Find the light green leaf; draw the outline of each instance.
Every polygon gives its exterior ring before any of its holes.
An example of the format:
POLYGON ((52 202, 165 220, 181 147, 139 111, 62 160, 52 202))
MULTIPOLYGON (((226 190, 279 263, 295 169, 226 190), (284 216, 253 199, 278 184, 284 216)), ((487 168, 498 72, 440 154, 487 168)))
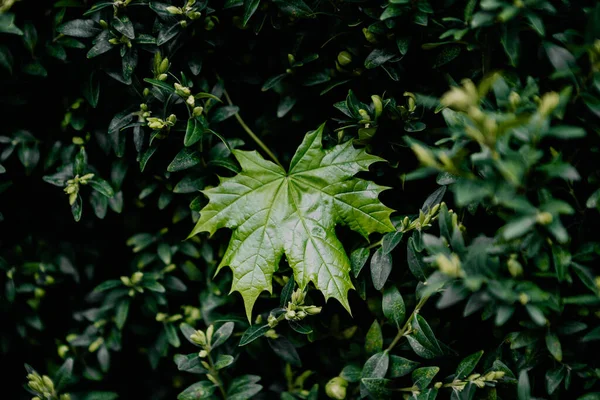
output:
POLYGON ((389 218, 392 211, 378 200, 378 195, 387 188, 353 176, 360 171, 366 171, 372 163, 384 160, 353 147, 351 141, 337 145, 326 151, 321 145, 323 125, 315 131, 308 133, 293 158, 288 173, 271 161, 264 160, 257 152, 232 150, 242 169, 239 174, 231 178, 222 178, 219 186, 202 191, 209 198, 209 204, 201 210, 200 218, 190 236, 203 232, 214 234, 216 230, 226 227, 233 230, 233 235, 218 269, 228 266, 233 270, 232 291, 240 292, 245 302, 247 317, 251 318, 253 304, 264 289, 272 293, 272 277, 284 253, 294 272, 294 278, 302 290, 311 282, 322 291, 326 299, 335 298, 350 312, 347 293, 353 287, 349 275, 351 264, 340 241, 336 237, 335 226, 342 223, 367 238, 373 232, 383 233, 395 230, 389 218))
POLYGON ((483 349, 463 359, 458 366, 455 374, 457 379, 463 379, 467 377, 474 369, 481 358, 483 354, 483 349))

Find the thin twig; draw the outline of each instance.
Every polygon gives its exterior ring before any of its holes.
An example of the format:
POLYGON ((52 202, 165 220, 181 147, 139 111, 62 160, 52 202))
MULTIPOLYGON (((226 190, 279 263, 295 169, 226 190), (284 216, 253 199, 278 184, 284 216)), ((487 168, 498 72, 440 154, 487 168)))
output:
MULTIPOLYGON (((234 116, 240 125, 248 134, 267 154, 278 166, 285 170, 285 169, 274 154, 258 137, 248 126, 237 112, 234 115, 234 116)), ((227 101, 229 105, 233 105, 233 104, 226 90, 224 90, 224 94, 227 101)))

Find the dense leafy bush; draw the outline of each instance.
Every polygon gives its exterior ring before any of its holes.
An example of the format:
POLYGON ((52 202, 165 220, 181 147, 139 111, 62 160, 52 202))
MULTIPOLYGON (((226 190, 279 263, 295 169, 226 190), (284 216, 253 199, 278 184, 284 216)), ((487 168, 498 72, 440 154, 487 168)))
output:
POLYGON ((44 399, 241 399, 394 398, 417 399, 599 399, 600 277, 598 272, 600 204, 600 2, 544 0, 174 0, 170 2, 61 0, 53 2, 2 0, 0 4, 0 85, 3 127, 0 133, 0 176, 1 360, 4 397, 44 399))

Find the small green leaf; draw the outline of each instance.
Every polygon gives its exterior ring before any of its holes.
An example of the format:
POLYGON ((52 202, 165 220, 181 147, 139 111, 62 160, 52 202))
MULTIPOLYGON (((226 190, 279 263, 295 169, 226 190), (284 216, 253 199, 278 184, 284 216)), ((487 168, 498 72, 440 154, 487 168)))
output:
POLYGON ((382 242, 382 250, 384 254, 388 254, 392 252, 400 242, 403 236, 403 232, 397 231, 393 232, 386 233, 383 237, 382 242))
POLYGON ((401 377, 406 375, 415 369, 419 364, 418 362, 412 361, 402 357, 394 355, 391 355, 390 358, 389 370, 389 374, 390 378, 394 378, 401 377))
POLYGON ((265 325, 253 325, 248 328, 244 333, 240 341, 239 346, 244 346, 263 336, 270 328, 266 323, 265 325))
POLYGON ((113 197, 114 195, 114 191, 111 185, 106 181, 101 178, 94 176, 88 183, 94 190, 107 197, 113 197))
POLYGON ((369 330, 366 335, 365 340, 365 350, 368 356, 382 351, 383 343, 383 337, 381 328, 376 319, 372 324, 369 330))
POLYGON ((276 4, 283 13, 295 18, 304 18, 313 16, 313 12, 309 6, 302 0, 273 0, 273 3, 276 4))
POLYGON ((102 29, 98 26, 96 22, 91 19, 81 20, 82 19, 78 19, 67 22, 61 25, 57 28, 57 32, 69 36, 87 38, 95 36, 101 33, 102 29))
POLYGON ((201 162, 201 153, 194 149, 190 148, 183 148, 176 156, 166 169, 170 172, 175 172, 187 169, 193 167, 201 162))
POLYGON ((545 339, 546 345, 548 350, 552 355, 558 362, 562 362, 562 348, 561 344, 557 335, 551 332, 547 332, 545 339))
POLYGON ((440 367, 425 367, 414 370, 412 374, 413 385, 417 387, 422 390, 426 388, 431 382, 435 376, 439 371, 440 367))
POLYGON ((390 286, 384 291, 382 303, 382 308, 385 316, 392 322, 396 325, 397 329, 401 329, 403 323, 405 318, 406 312, 405 304, 401 295, 397 288, 394 286, 390 286))
POLYGON ((270 346, 273 350, 281 359, 295 367, 301 367, 302 363, 299 355, 296 349, 292 343, 286 338, 280 335, 277 339, 268 338, 268 342, 270 346))
POLYGON ((567 367, 563 364, 561 364, 556 367, 552 369, 547 370, 545 377, 546 389, 549 395, 552 395, 560 385, 567 375, 568 373, 567 367))
POLYGON ((244 0, 243 4, 244 8, 244 12, 242 22, 242 26, 246 26, 248 22, 257 9, 260 4, 260 0, 244 0))
POLYGON ((371 398, 376 400, 380 400, 389 399, 392 392, 388 387, 391 382, 389 379, 379 378, 361 378, 361 383, 366 389, 371 398))
POLYGON ((227 400, 249 400, 251 399, 262 390, 262 385, 256 384, 261 380, 260 376, 252 375, 242 375, 234 378, 229 387, 227 391, 227 400))
POLYGON ((392 258, 391 254, 385 254, 380 246, 376 251, 371 259, 370 268, 373 285, 376 290, 381 290, 384 286, 391 272, 392 266, 392 258))
POLYGON ((531 391, 529 378, 526 370, 521 370, 519 376, 517 388, 518 400, 531 400, 531 391))
POLYGON ((186 131, 184 139, 184 146, 188 147, 196 143, 201 140, 203 135, 204 131, 202 124, 195 118, 190 118, 187 123, 186 131))
POLYGON ((226 342, 227 339, 232 335, 235 323, 231 322, 227 322, 221 326, 213 335, 212 342, 212 347, 213 349, 217 347, 226 342))
POLYGON ((458 366, 455 375, 455 379, 459 379, 462 380, 471 374, 474 369, 481 358, 483 354, 483 349, 463 359, 458 366))
POLYGON ((408 239, 407 248, 407 261, 409 268, 414 276, 422 282, 425 282, 427 278, 425 274, 425 265, 422 263, 421 258, 415 248, 415 243, 412 237, 408 239))
POLYGON ((384 352, 377 353, 371 356, 364 364, 361 377, 364 378, 384 378, 388 370, 390 358, 388 352, 384 350, 384 352))
POLYGON ((128 315, 130 303, 130 301, 126 299, 119 302, 116 309, 115 316, 115 323, 119 330, 122 330, 125 324, 128 315))
POLYGON ((377 67, 385 63, 395 57, 396 53, 392 51, 386 49, 376 48, 369 54, 365 60, 364 65, 366 69, 372 69, 377 67))
POLYGON ((56 373, 53 380, 57 391, 61 391, 67 384, 71 378, 73 369, 74 361, 72 358, 68 358, 62 365, 56 373))
POLYGON ((233 356, 229 355, 221 354, 217 359, 214 366, 216 370, 220 370, 225 368, 231 365, 234 361, 235 360, 233 356))
MULTIPOLYGON (((352 271, 354 276, 357 277, 366 263, 370 255, 370 251, 366 248, 358 248, 352 252, 350 258, 352 271)), ((599 192, 600 194, 600 189, 599 192)))
POLYGON ((182 392, 178 395, 177 400, 189 400, 210 399, 216 388, 214 383, 207 381, 202 381, 193 384, 187 388, 182 392))

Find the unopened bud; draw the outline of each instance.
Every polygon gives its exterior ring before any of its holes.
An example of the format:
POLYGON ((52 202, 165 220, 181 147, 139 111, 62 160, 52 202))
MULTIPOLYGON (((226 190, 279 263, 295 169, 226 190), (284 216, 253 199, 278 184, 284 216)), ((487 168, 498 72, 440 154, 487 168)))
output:
POLYGON ((296 317, 296 312, 292 310, 288 310, 285 315, 285 318, 288 320, 294 320, 296 317))
POLYGON ((346 395, 348 383, 344 378, 338 376, 331 379, 326 385, 326 393, 329 398, 338 400, 342 400, 346 398, 346 395))
POLYGON ((338 62, 341 66, 345 66, 351 63, 352 61, 352 55, 347 51, 343 51, 339 53, 338 52, 337 60, 338 62))
POLYGON ((159 65, 158 72, 162 74, 163 74, 167 72, 169 67, 169 62, 168 58, 164 58, 161 62, 160 67, 159 65))
POLYGON ((507 265, 510 275, 515 278, 521 276, 523 272, 523 268, 520 262, 516 260, 516 255, 511 255, 511 258, 508 260, 507 265))
POLYGON ((375 119, 379 118, 379 117, 382 113, 383 109, 383 105, 381 97, 377 95, 372 95, 371 98, 372 102, 374 106, 375 119))
POLYGON ((203 107, 199 107, 194 107, 193 111, 192 113, 194 117, 197 117, 201 115, 203 111, 203 107))
POLYGON ((88 351, 91 353, 95 352, 103 343, 104 341, 104 339, 100 337, 100 338, 97 339, 88 346, 88 351))
POLYGON ((377 43, 377 39, 376 36, 365 27, 365 28, 362 29, 363 34, 366 40, 371 43, 377 43))
POLYGON ((115 45, 119 44, 121 42, 116 38, 111 38, 110 40, 109 38, 109 43, 115 45))
POLYGON ((274 329, 270 329, 265 332, 265 337, 272 339, 277 339, 279 336, 274 329))
POLYGON ((186 100, 186 102, 189 106, 193 107, 195 104, 195 100, 194 96, 190 95, 186 100))
POLYGON ((168 77, 167 74, 163 73, 164 74, 161 74, 158 76, 158 80, 161 81, 165 81, 167 78, 168 77))
POLYGON ((435 158, 434 153, 429 149, 417 143, 411 144, 411 148, 419 160, 424 166, 431 167, 438 167, 438 163, 435 158))
POLYGON ((544 94, 541 100, 539 107, 539 113, 543 115, 543 116, 547 116, 551 114, 555 110, 558 105, 560 101, 560 97, 558 93, 554 92, 550 92, 545 94, 544 94))
POLYGON ((165 9, 171 14, 176 15, 178 15, 183 14, 183 10, 181 8, 173 6, 170 6, 165 9))
POLYGON ((208 353, 206 350, 201 350, 199 353, 199 357, 202 358, 203 358, 207 357, 208 353))
POLYGON ((309 306, 304 309, 304 310, 307 314, 312 315, 316 315, 320 313, 322 309, 322 307, 313 306, 309 306))
POLYGON ((190 335, 190 340, 191 340, 196 344, 203 346, 206 345, 207 341, 206 340, 206 336, 203 331, 199 330, 190 335))
POLYGON ((547 212, 541 212, 536 215, 536 222, 541 225, 546 225, 550 224, 553 220, 553 217, 551 213, 547 212))

